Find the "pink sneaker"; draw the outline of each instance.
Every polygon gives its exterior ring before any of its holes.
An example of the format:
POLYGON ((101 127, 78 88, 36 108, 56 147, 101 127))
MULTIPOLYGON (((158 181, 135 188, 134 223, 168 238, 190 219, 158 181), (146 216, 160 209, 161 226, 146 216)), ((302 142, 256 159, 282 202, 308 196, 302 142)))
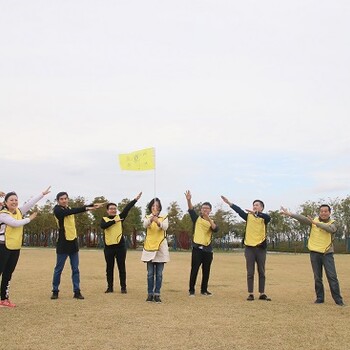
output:
POLYGON ((12 303, 9 299, 4 299, 6 300, 1 300, 0 303, 0 307, 9 307, 11 308, 16 307, 16 304, 12 303))

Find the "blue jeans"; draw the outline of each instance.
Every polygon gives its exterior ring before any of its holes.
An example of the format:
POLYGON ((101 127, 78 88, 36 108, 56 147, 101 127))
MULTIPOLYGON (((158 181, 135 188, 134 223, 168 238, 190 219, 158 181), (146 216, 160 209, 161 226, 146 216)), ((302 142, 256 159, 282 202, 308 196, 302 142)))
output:
POLYGON ((162 281, 163 271, 165 263, 154 263, 150 261, 151 262, 147 262, 147 276, 148 290, 148 294, 153 295, 160 295, 160 290, 162 285, 162 281), (155 284, 155 289, 154 287, 155 284))
POLYGON ((333 253, 325 254, 314 252, 310 252, 310 258, 313 271, 314 275, 315 287, 316 296, 318 301, 324 301, 324 288, 322 279, 323 271, 323 266, 326 274, 332 296, 334 300, 337 304, 343 301, 342 297, 340 293, 340 289, 336 271, 333 253))
POLYGON ((72 274, 73 292, 79 292, 80 290, 80 284, 79 261, 79 256, 78 252, 74 252, 76 253, 68 254, 57 254, 57 260, 56 265, 54 269, 53 280, 53 286, 52 291, 54 292, 58 292, 61 278, 61 275, 67 258, 69 257, 71 266, 72 274))

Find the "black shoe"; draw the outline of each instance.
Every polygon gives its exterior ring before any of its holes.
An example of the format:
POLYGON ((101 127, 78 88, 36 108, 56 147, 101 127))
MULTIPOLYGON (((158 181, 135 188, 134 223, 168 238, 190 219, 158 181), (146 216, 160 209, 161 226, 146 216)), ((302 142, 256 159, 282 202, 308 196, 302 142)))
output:
POLYGON ((324 300, 318 299, 316 299, 314 303, 316 304, 320 304, 324 303, 324 300))
POLYGON ((335 303, 338 305, 339 306, 346 306, 343 301, 339 301, 335 303))
POLYGON ((105 292, 106 293, 113 293, 113 288, 112 287, 108 287, 105 292))
POLYGON ((154 299, 152 294, 149 294, 146 300, 146 302, 153 302, 154 299))
POLYGON ((58 291, 53 291, 51 297, 52 300, 57 299, 58 299, 58 291))
POLYGON ((83 300, 81 299, 85 299, 81 293, 80 291, 78 292, 74 292, 74 294, 73 298, 83 300))
POLYGON ((254 299, 254 295, 253 294, 249 294, 247 298, 247 301, 253 301, 254 299))
POLYGON ((206 296, 212 296, 212 293, 208 291, 203 291, 205 292, 201 292, 201 295, 206 296))
POLYGON ((127 294, 127 289, 126 288, 122 288, 121 291, 122 294, 127 294))
POLYGON ((259 296, 259 300, 271 301, 271 298, 267 297, 267 295, 266 294, 262 294, 259 296))
POLYGON ((157 303, 161 303, 162 302, 159 295, 155 295, 154 297, 154 301, 157 303))

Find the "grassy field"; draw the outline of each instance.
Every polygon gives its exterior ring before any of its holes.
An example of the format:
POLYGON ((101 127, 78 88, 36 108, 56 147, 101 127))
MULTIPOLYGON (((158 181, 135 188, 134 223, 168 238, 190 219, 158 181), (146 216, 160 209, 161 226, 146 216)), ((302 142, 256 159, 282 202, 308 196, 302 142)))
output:
MULTIPOLYGON (((1 336, 0 349, 14 350, 95 349, 302 349, 350 349, 350 307, 337 307, 332 299, 326 282, 326 302, 322 305, 314 304, 313 278, 308 254, 299 255, 289 254, 268 254, 266 293, 272 298, 271 302, 256 300, 252 302, 247 302, 245 260, 242 252, 226 253, 215 253, 208 289, 213 293, 212 297, 196 295, 193 299, 187 296, 191 254, 187 252, 171 253, 171 262, 165 265, 162 292, 162 304, 146 303, 146 266, 140 261, 141 251, 129 251, 127 257, 127 274, 128 294, 121 294, 118 289, 112 294, 104 294, 106 286, 103 250, 80 250, 81 287, 85 300, 73 300, 69 261, 63 273, 59 300, 50 300, 52 274, 55 261, 55 249, 30 248, 21 250, 21 256, 12 280, 11 300, 17 304, 15 309, 0 308, 1 336)), ((345 302, 350 301, 350 278, 349 269, 350 255, 336 255, 335 259, 342 292, 345 302)), ((199 273, 198 290, 201 275, 199 273)))

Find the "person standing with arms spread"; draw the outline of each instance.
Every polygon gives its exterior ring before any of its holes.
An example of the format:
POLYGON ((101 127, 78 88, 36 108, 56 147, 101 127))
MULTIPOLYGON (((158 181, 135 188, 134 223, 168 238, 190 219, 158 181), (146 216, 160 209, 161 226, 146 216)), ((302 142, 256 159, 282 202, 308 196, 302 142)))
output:
POLYGON ((144 246, 141 258, 142 261, 147 263, 147 287, 148 295, 146 301, 151 302, 161 303, 160 292, 162 284, 164 266, 166 262, 170 262, 167 239, 166 238, 166 231, 168 228, 168 215, 160 215, 162 208, 159 198, 153 198, 149 203, 147 207, 149 215, 145 216, 143 223, 144 228, 146 228, 146 237, 144 242, 144 246))
POLYGON ((53 276, 53 285, 51 299, 58 299, 60 281, 62 272, 67 258, 69 257, 72 271, 73 292, 74 292, 73 298, 78 299, 85 299, 81 293, 80 288, 79 255, 78 252, 79 251, 76 228, 74 215, 80 213, 100 208, 103 204, 93 204, 86 206, 75 208, 71 208, 67 205, 69 200, 67 192, 60 192, 55 196, 58 204, 54 207, 53 212, 58 225, 59 233, 56 248, 56 256, 57 258, 53 276))
POLYGON ((212 239, 213 233, 218 232, 219 228, 213 220, 209 216, 213 206, 208 202, 204 202, 201 206, 200 215, 196 213, 192 204, 192 197, 191 193, 188 189, 185 193, 189 214, 194 225, 194 230, 192 242, 192 247, 191 268, 189 286, 189 296, 195 296, 195 286, 199 269, 201 265, 202 267, 201 295, 210 296, 213 294, 208 291, 208 284, 211 265, 213 258, 212 239))
POLYGON ((262 212, 264 209, 264 203, 260 200, 254 200, 252 210, 248 209, 245 211, 236 205, 232 203, 225 197, 221 196, 222 200, 232 208, 242 219, 246 221, 246 226, 244 240, 247 275, 247 280, 248 294, 247 301, 254 301, 254 285, 255 263, 257 264, 259 279, 259 300, 272 301, 265 293, 265 268, 267 248, 266 236, 267 228, 267 224, 270 222, 271 218, 268 214, 262 212))
POLYGON ((27 219, 22 217, 41 199, 50 192, 50 187, 49 187, 38 195, 32 198, 19 208, 18 207, 18 198, 16 192, 10 192, 5 195, 3 206, 0 212, 0 274, 2 277, 0 291, 1 296, 0 307, 15 307, 16 305, 9 300, 9 296, 10 282, 20 256, 20 250, 22 245, 23 235, 23 226, 29 223, 37 216, 36 212, 32 213, 27 219))
POLYGON ((331 209, 329 205, 324 204, 319 207, 319 213, 318 217, 313 218, 309 216, 308 217, 298 214, 294 214, 290 212, 285 208, 281 206, 281 214, 291 217, 299 221, 300 223, 309 225, 311 229, 308 244, 308 248, 310 252, 310 260, 314 276, 316 297, 315 303, 317 304, 324 303, 325 296, 322 277, 324 268, 329 285, 332 297, 337 305, 341 306, 345 305, 342 298, 336 271, 333 253, 334 251, 333 242, 337 228, 335 220, 331 219, 331 209))
POLYGON ((123 233, 123 220, 125 220, 129 212, 140 198, 143 192, 140 192, 132 201, 127 204, 121 213, 117 216, 117 205, 114 203, 108 203, 106 207, 107 211, 107 217, 103 217, 99 226, 104 230, 104 253, 106 264, 106 268, 107 288, 105 293, 112 293, 114 290, 114 271, 115 261, 117 262, 121 291, 122 295, 127 293, 126 282, 126 268, 125 263, 127 250, 123 233))

